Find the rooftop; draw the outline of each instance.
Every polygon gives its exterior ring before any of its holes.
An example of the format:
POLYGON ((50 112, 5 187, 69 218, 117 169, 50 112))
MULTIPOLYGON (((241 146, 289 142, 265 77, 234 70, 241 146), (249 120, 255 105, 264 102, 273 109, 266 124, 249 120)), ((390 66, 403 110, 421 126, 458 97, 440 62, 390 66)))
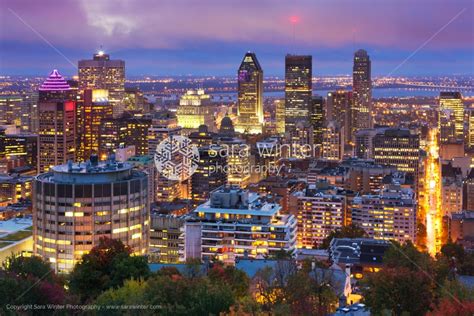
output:
POLYGON ((58 70, 54 69, 50 74, 49 76, 40 87, 38 91, 66 91, 72 89, 66 81, 58 71, 58 70))

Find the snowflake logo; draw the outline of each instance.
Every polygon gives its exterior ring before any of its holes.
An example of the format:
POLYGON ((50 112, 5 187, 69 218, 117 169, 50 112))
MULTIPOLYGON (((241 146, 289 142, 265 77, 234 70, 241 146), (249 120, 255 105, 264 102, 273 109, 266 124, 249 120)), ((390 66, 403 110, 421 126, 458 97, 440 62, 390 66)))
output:
POLYGON ((199 149, 193 144, 192 144, 190 139, 184 136, 176 135, 172 135, 160 142, 157 147, 154 157, 155 164, 158 171, 165 177, 170 180, 177 180, 182 181, 191 177, 198 167, 199 158, 199 149))

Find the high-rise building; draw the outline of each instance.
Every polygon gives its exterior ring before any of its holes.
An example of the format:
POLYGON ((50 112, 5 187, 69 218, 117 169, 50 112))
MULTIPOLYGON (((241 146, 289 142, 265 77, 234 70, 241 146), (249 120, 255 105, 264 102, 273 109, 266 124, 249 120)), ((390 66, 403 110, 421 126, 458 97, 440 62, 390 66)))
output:
POLYGON ((295 205, 289 208, 290 212, 297 216, 297 246, 300 248, 317 248, 328 235, 334 230, 340 228, 344 225, 345 218, 346 200, 345 196, 340 194, 334 194, 331 192, 320 192, 313 184, 304 190, 293 193, 290 199, 290 205, 295 205))
POLYGON ((286 55, 285 62, 285 132, 287 133, 292 131, 295 127, 298 121, 308 121, 309 113, 312 101, 312 56, 286 55))
POLYGON ((341 161, 343 157, 344 153, 344 128, 340 128, 338 124, 334 121, 329 121, 323 129, 322 136, 322 145, 321 158, 325 160, 337 161, 341 161))
POLYGON ((93 55, 93 59, 89 60, 80 60, 78 64, 79 85, 78 87, 81 92, 87 89, 104 89, 109 91, 109 102, 112 104, 114 117, 120 117, 124 111, 125 83, 125 61, 121 60, 111 60, 109 54, 106 54, 102 51, 99 52, 93 55))
POLYGON ((338 91, 329 92, 327 96, 327 102, 325 117, 326 121, 336 121, 339 125, 339 126, 344 128, 344 138, 346 144, 352 141, 354 137, 351 133, 353 132, 352 125, 352 118, 351 114, 352 104, 352 91, 336 90, 338 91))
POLYGON ((447 163, 443 163, 441 167, 441 210, 443 211, 443 215, 451 216, 452 213, 457 213, 463 210, 462 206, 463 198, 463 177, 462 172, 460 167, 454 167, 451 162, 447 163))
POLYGON ((194 203, 202 203, 209 199, 211 192, 224 185, 227 183, 227 158, 223 155, 218 154, 222 148, 222 147, 214 145, 215 146, 205 146, 199 148, 199 158, 198 167, 191 177, 191 198, 194 203))
POLYGON ((260 65, 255 54, 256 53, 247 52, 244 57, 238 70, 238 123, 236 127, 237 131, 242 133, 257 134, 262 133, 263 123, 264 123, 263 106, 263 70, 260 65))
POLYGON ((179 263, 179 245, 180 237, 182 234, 182 228, 184 225, 185 220, 183 216, 178 217, 177 215, 170 214, 151 213, 150 240, 150 250, 149 256, 153 261, 157 261, 163 263, 179 263))
POLYGON ((77 127, 81 131, 80 136, 80 143, 78 157, 81 161, 85 161, 93 154, 100 154, 100 128, 104 120, 111 119, 113 115, 112 106, 108 100, 108 90, 94 90, 86 89, 84 92, 83 103, 81 108, 83 121, 81 125, 77 127))
POLYGON ((289 131, 286 132, 287 136, 286 138, 288 143, 286 147, 282 146, 283 155, 286 157, 303 159, 306 158, 314 157, 315 153, 314 140, 314 129, 312 124, 308 121, 298 121, 294 127, 289 131))
POLYGON ((29 176, 24 176, 16 174, 9 175, 5 174, 0 174, 0 206, 5 206, 9 204, 19 203, 18 202, 23 199, 31 199, 33 177, 29 176))
POLYGON ((70 92, 70 87, 57 70, 54 69, 44 83, 39 88, 38 117, 39 122, 38 143, 38 173, 47 172, 52 166, 64 164, 69 160, 75 161, 76 155, 76 142, 77 138, 76 133, 76 104, 70 92))
POLYGON ((361 49, 354 53, 353 76, 353 102, 352 106, 353 134, 357 129, 372 128, 372 93, 371 70, 371 63, 370 58, 366 51, 361 49))
POLYGON ((286 116, 285 109, 285 100, 283 99, 279 99, 275 100, 275 111, 276 131, 279 135, 283 135, 285 132, 285 114, 286 116))
POLYGON ((16 127, 21 127, 21 119, 23 98, 18 95, 12 95, 8 96, 4 96, 0 97, 0 125, 12 125, 16 127))
POLYGON ((474 151, 474 108, 470 108, 469 110, 468 108, 468 127, 467 144, 467 148, 472 151, 473 149, 474 151))
POLYGON ((447 137, 442 137, 445 135, 441 135, 442 142, 446 141, 463 142, 464 140, 464 106, 461 94, 460 92, 441 92, 439 99, 440 114, 440 118, 439 127, 441 132, 444 126, 448 124, 453 125, 454 132, 452 140, 447 137), (443 115, 441 114, 447 112, 451 112, 451 120, 443 120, 443 115))
POLYGON ((395 240, 401 243, 408 241, 415 242, 416 232, 416 209, 417 209, 415 196, 413 190, 408 188, 402 188, 397 185, 389 185, 383 188, 379 195, 368 195, 356 196, 352 203, 351 211, 352 223, 364 229, 370 238, 388 240, 395 240))
POLYGON ((310 122, 313 128, 313 141, 315 145, 321 145, 323 140, 323 131, 325 122, 324 103, 324 98, 321 96, 313 96, 310 108, 309 117, 310 115, 310 122))
POLYGON ((396 166, 398 170, 412 174, 417 178, 419 167, 421 154, 420 147, 420 135, 415 133, 408 129, 396 128, 379 129, 377 133, 373 138, 373 157, 376 163, 384 165, 389 165, 396 166))
POLYGON ((294 216, 281 214, 281 206, 276 203, 266 201, 263 196, 235 187, 222 187, 211 193, 210 199, 196 208, 194 212, 196 219, 186 222, 183 248, 184 260, 190 257, 199 258, 211 258, 215 257, 219 260, 229 263, 235 263, 235 259, 244 257, 255 258, 262 258, 273 255, 283 250, 293 254, 296 246, 296 220, 294 216))
POLYGON ((21 165, 27 165, 37 169, 38 149, 38 135, 34 134, 27 133, 13 134, 7 134, 4 128, 0 127, 0 159, 4 159, 4 158, 8 160, 19 159, 22 161, 21 165))
POLYGON ((188 90, 180 99, 176 115, 177 117, 178 125, 183 128, 183 132, 186 134, 197 131, 200 125, 206 125, 210 131, 215 131, 214 112, 214 107, 212 103, 210 95, 206 94, 202 88, 197 90, 188 90))
POLYGON ((131 248, 134 254, 145 255, 148 249, 149 222, 148 177, 144 172, 133 170, 131 165, 126 163, 118 163, 112 160, 104 162, 98 162, 98 156, 92 156, 90 162, 76 164, 71 161, 67 164, 52 167, 48 173, 42 174, 35 178, 33 200, 34 253, 42 257, 51 263, 57 272, 69 272, 81 258, 83 254, 87 254, 93 247, 99 243, 99 239, 103 237, 120 240, 131 248))

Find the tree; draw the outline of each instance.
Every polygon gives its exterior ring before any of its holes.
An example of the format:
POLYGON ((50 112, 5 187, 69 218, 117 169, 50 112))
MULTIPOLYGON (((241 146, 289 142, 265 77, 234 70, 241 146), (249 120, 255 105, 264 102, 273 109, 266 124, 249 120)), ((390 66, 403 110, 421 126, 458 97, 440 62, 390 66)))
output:
POLYGON ((235 302, 231 289, 227 285, 221 284, 219 285, 211 283, 208 278, 202 277, 187 278, 183 277, 174 278, 168 275, 156 275, 147 279, 145 290, 145 299, 148 304, 161 306, 159 313, 163 315, 218 315, 219 313, 228 312, 230 308, 235 302))
POLYGON ((355 224, 349 224, 351 225, 343 226, 338 229, 331 231, 329 235, 325 238, 320 246, 321 249, 328 249, 331 242, 333 238, 359 238, 366 237, 367 235, 364 229, 355 224))
POLYGON ((378 315, 388 311, 396 315, 400 315, 407 312, 411 315, 424 315, 432 304, 434 299, 434 294, 432 280, 425 274, 413 271, 406 267, 398 267, 396 268, 385 268, 379 272, 368 276, 365 285, 362 289, 364 300, 372 313, 378 315))
MULTIPOLYGON (((115 305, 145 305, 146 303, 144 295, 145 291, 145 282, 137 280, 127 280, 122 287, 116 288, 117 289, 112 288, 106 291, 99 295, 94 303, 100 306, 115 305)), ((99 310, 97 313, 100 315, 122 315, 124 311, 118 310, 110 310, 99 310)))
POLYGON ((14 304, 18 305, 27 304, 63 304, 69 300, 64 289, 62 281, 57 277, 48 262, 39 257, 24 257, 22 256, 16 257, 12 255, 4 262, 2 271, 0 271, 0 304, 5 314, 12 312, 5 309, 7 304, 14 304))
POLYGON ((224 284, 230 287, 234 295, 237 299, 241 298, 248 294, 249 284, 249 279, 245 272, 241 270, 237 269, 233 266, 224 266, 220 263, 216 263, 208 273, 208 276, 211 282, 217 285, 224 284))
POLYGON ((69 285, 71 292, 79 296, 82 302, 93 299, 109 288, 122 286, 124 281, 128 279, 136 279, 147 278, 150 273, 147 262, 145 257, 131 257, 131 250, 120 241, 107 238, 101 238, 98 245, 93 248, 88 254, 84 255, 80 263, 77 263, 70 275, 69 281, 69 285))

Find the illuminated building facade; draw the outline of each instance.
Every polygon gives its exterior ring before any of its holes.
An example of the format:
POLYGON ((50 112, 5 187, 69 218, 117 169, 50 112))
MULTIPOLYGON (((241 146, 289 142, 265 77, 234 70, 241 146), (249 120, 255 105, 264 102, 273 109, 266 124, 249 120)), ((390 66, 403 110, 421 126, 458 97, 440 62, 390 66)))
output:
POLYGON ((446 164, 444 162, 441 166, 441 209, 443 213, 443 216, 448 215, 449 217, 453 213, 457 213, 463 210, 462 206, 463 200, 463 178, 461 168, 457 167, 453 167, 452 163, 450 162, 446 164))
POLYGON ((71 271, 75 264, 96 245, 102 237, 120 240, 131 248, 134 254, 143 255, 147 253, 149 236, 149 204, 147 175, 143 172, 132 170, 132 165, 125 163, 118 163, 112 160, 105 162, 98 162, 97 156, 92 156, 90 162, 77 164, 70 163, 53 167, 50 172, 40 175, 35 179, 33 201, 34 253, 51 263, 56 272, 66 272, 71 271))
POLYGON ((293 254, 296 246, 296 218, 292 215, 283 215, 279 204, 268 202, 260 195, 235 187, 222 187, 212 192, 210 199, 196 208, 194 214, 199 223, 191 222, 185 224, 185 240, 188 233, 188 226, 197 228, 194 232, 200 242, 195 244, 184 242, 185 252, 200 254, 199 258, 212 258, 216 256, 218 260, 230 263, 235 263, 235 258, 262 258, 273 255, 283 250, 293 254), (200 248, 192 250, 193 246, 200 248))
POLYGON ((379 130, 373 138, 373 158, 377 164, 397 166, 396 167, 401 171, 413 174, 417 177, 420 163, 420 136, 408 129, 394 128, 385 129, 379 130))
POLYGON ((16 127, 22 127, 22 112, 23 98, 20 96, 0 96, 0 125, 13 125, 16 127))
POLYGON ((86 161, 92 154, 100 154, 100 129, 103 120, 112 119, 113 113, 112 105, 108 102, 108 90, 91 90, 87 89, 84 92, 83 104, 81 108, 83 112, 81 116, 83 119, 82 125, 77 128, 81 130, 80 139, 80 146, 78 154, 78 158, 82 161, 86 161))
POLYGON ((6 134, 5 129, 0 127, 0 159, 5 159, 9 160, 20 159, 23 165, 27 165, 37 169, 38 149, 38 135, 25 133, 19 134, 6 134))
POLYGON ((414 191, 408 188, 402 188, 398 185, 386 185, 379 195, 368 195, 356 196, 353 200, 351 210, 352 223, 364 229, 370 238, 386 240, 395 240, 400 243, 404 243, 407 241, 415 242, 416 232, 416 212, 417 206, 414 191))
MULTIPOLYGON (((464 142, 464 106, 461 94, 460 92, 441 92, 439 97, 440 117, 439 127, 440 131, 444 131, 444 126, 448 124, 453 126, 453 141, 458 142, 464 142), (443 113, 447 112, 451 113, 449 121, 443 117, 443 113)), ((447 137, 451 135, 444 135, 442 132, 441 137, 442 142, 448 141, 452 141, 447 137)))
POLYGON ((314 185, 310 185, 305 189, 292 194, 290 205, 295 204, 297 209, 292 210, 290 206, 290 213, 296 214, 297 222, 297 244, 298 248, 317 248, 330 233, 334 230, 340 228, 344 225, 345 218, 346 200, 345 195, 334 194, 327 192, 319 192, 314 185))
POLYGON ((375 129, 360 129, 355 134, 355 147, 354 149, 356 157, 365 160, 373 158, 373 139, 379 130, 375 129))
POLYGON ((309 113, 312 101, 312 56, 292 55, 286 55, 285 62, 285 132, 288 133, 295 129, 296 123, 299 121, 308 121, 309 113))
POLYGON ((287 153, 283 153, 286 157, 297 158, 308 158, 314 156, 314 129, 312 124, 308 121, 299 121, 290 131, 286 131, 287 136, 287 140, 289 148, 283 147, 283 150, 287 150, 287 153))
POLYGON ((38 117, 39 121, 38 142, 38 173, 42 173, 47 171, 53 166, 63 164, 70 160, 74 161, 76 157, 76 104, 70 92, 70 87, 57 70, 53 70, 49 77, 39 88, 38 117))
POLYGON ((354 54, 353 75, 353 99, 352 118, 353 122, 352 125, 353 129, 352 133, 359 129, 368 128, 372 128, 372 92, 371 69, 371 63, 370 58, 366 51, 361 49, 354 54))
POLYGON ((81 92, 87 89, 104 89, 109 91, 109 101, 113 107, 114 117, 120 117, 124 111, 125 83, 125 61, 121 60, 111 60, 110 55, 106 54, 102 51, 100 51, 93 55, 93 59, 89 60, 80 60, 78 63, 79 86, 78 87, 81 92))
POLYGON ((32 190, 31 186, 33 177, 29 176, 13 175, 6 175, 0 174, 0 205, 4 205, 17 203, 24 199, 31 199, 31 194, 32 190))
POLYGON ((325 116, 327 121, 334 121, 338 123, 340 127, 344 128, 344 139, 346 143, 353 141, 354 137, 352 134, 353 131, 352 126, 352 111, 351 113, 353 99, 351 91, 337 90, 338 91, 329 92, 327 96, 327 103, 325 116))
POLYGON ((324 108, 325 104, 324 103, 324 98, 321 96, 313 96, 311 101, 310 112, 309 111, 310 118, 310 122, 313 128, 313 141, 315 145, 321 145, 323 140, 323 132, 325 119, 324 108))
POLYGON ((322 136, 322 147, 321 158, 324 160, 338 161, 342 160, 344 153, 344 128, 341 129, 335 121, 329 121, 323 129, 322 136))
POLYGON ((202 203, 209 199, 210 193, 220 187, 226 184, 228 176, 227 172, 227 159, 224 155, 220 155, 219 151, 223 148, 215 145, 213 146, 205 146, 199 148, 199 162, 196 170, 191 177, 191 199, 196 203, 202 203))
POLYGON ((247 51, 237 72, 238 80, 238 123, 236 127, 237 131, 242 133, 257 134, 262 133, 263 123, 264 123, 263 106, 263 70, 260 65, 255 54, 247 51))
POLYGON ((209 130, 214 131, 215 129, 214 114, 214 107, 211 100, 210 95, 206 94, 202 88, 198 90, 188 90, 180 99, 178 108, 176 113, 178 125, 183 128, 183 132, 186 134, 197 131, 200 125, 204 125, 208 126, 209 130))
POLYGON ((468 111, 468 124, 467 143, 467 148, 470 150, 474 150, 474 108, 470 108, 468 111))
POLYGON ((182 233, 181 230, 184 225, 185 218, 169 214, 152 213, 150 217, 151 218, 150 235, 150 246, 149 256, 152 261, 156 261, 162 263, 179 263, 179 239, 182 233))
POLYGON ((236 138, 221 138, 218 144, 223 148, 217 155, 223 155, 227 160, 227 184, 239 186, 244 189, 249 183, 251 175, 251 156, 250 147, 244 140, 236 138))
POLYGON ((279 135, 283 135, 285 132, 285 110, 286 112, 285 105, 285 100, 283 99, 277 99, 279 100, 275 100, 275 117, 276 131, 279 135))

